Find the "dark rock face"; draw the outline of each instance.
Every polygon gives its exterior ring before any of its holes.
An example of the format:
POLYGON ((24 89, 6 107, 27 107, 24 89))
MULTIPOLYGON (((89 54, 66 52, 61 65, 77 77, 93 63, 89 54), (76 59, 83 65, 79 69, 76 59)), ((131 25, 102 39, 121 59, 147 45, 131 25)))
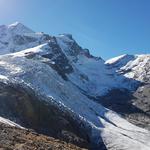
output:
POLYGON ((108 94, 104 96, 99 98, 98 102, 105 106, 106 107, 111 109, 115 111, 123 116, 129 121, 134 124, 138 126, 143 127, 150 130, 150 85, 148 84, 146 85, 140 86, 138 89, 133 92, 129 92, 128 90, 121 90, 117 89, 111 90, 108 94))
POLYGON ((78 55, 79 55, 82 50, 82 49, 73 38, 72 35, 68 34, 64 34, 62 35, 66 38, 62 39, 61 40, 67 45, 67 49, 65 49, 65 53, 69 56, 73 56, 74 58, 78 55), (67 38, 69 40, 64 40, 67 38))
MULTIPOLYGON (((150 84, 146 84, 148 85, 145 85, 141 87, 140 87, 133 93, 134 99, 132 99, 132 104, 136 107, 142 111, 143 111, 144 115, 140 114, 137 114, 137 118, 136 116, 138 122, 137 122, 139 126, 146 128, 149 130, 150 130, 150 84)), ((133 119, 133 121, 136 119, 132 118, 134 119, 130 118, 132 119, 128 118, 132 121, 133 119)))
POLYGON ((47 47, 43 47, 43 51, 46 51, 46 53, 42 54, 44 53, 40 53, 36 52, 38 53, 29 52, 25 53, 25 57, 29 59, 36 59, 36 57, 39 57, 42 58, 37 60, 43 62, 41 63, 45 63, 47 64, 57 72, 63 79, 67 80, 67 74, 69 74, 73 72, 73 68, 71 64, 66 56, 63 52, 61 48, 59 46, 55 37, 52 37, 48 36, 50 37, 46 36, 48 37, 44 37, 50 40, 49 41, 47 45, 47 47))
POLYGON ((3 150, 34 150, 32 149, 41 150, 81 150, 83 149, 76 146, 65 142, 60 140, 57 140, 53 138, 38 134, 30 130, 22 129, 14 127, 13 127, 3 124, 0 123, 0 149, 3 150))
MULTIPOLYGON (((118 89, 112 90, 106 95, 104 97, 100 97, 98 101, 104 105, 104 106, 109 108, 119 113, 124 116, 127 120, 134 124, 139 126, 150 130, 150 77, 149 79, 150 72, 149 74, 150 68, 150 60, 149 55, 141 55, 137 56, 131 55, 125 55, 120 59, 119 59, 113 63, 107 64, 108 69, 114 69, 116 73, 122 76, 128 75, 128 73, 133 73, 130 79, 133 80, 134 78, 134 80, 139 82, 137 87, 135 86, 134 91, 122 90, 118 89)), ((133 86, 136 85, 137 84, 133 84, 133 86)))
MULTIPOLYGON (((66 55, 69 56, 73 57, 71 58, 73 62, 75 62, 79 59, 78 58, 77 59, 78 55, 83 55, 89 58, 91 58, 100 59, 97 57, 93 57, 95 56, 91 55, 89 50, 87 49, 85 49, 78 45, 78 43, 73 39, 72 35, 68 34, 63 34, 63 37, 66 37, 64 38, 65 39, 61 38, 61 41, 67 45, 67 48, 64 49, 66 50, 62 49, 64 50, 66 55), (64 40, 67 38, 69 40, 64 40)), ((60 38, 59 36, 58 40, 60 38)), ((56 39, 57 41, 57 38, 56 39)))
POLYGON ((66 74, 68 74, 74 71, 73 70, 73 69, 69 62, 68 58, 65 55, 62 51, 58 44, 57 43, 56 39, 54 36, 49 43, 49 46, 52 52, 51 54, 43 55, 42 56, 42 57, 47 58, 54 62, 55 63, 48 63, 52 68, 58 72, 58 74, 62 76, 62 78, 66 79, 67 81, 67 77, 66 74))
POLYGON ((70 55, 75 56, 76 56, 80 53, 82 48, 74 41, 72 44, 70 44, 69 48, 70 46, 70 55))
POLYGON ((18 123, 25 127, 33 129, 39 133, 45 134, 68 142, 73 143, 81 147, 88 148, 90 143, 89 142, 88 137, 85 131, 80 129, 78 125, 76 123, 69 115, 62 112, 56 107, 49 104, 49 103, 39 99, 40 98, 36 97, 32 90, 27 91, 24 89, 20 87, 14 87, 3 84, 1 84, 0 87, 0 115, 2 116, 18 123))
POLYGON ((37 41, 37 39, 33 37, 27 36, 16 35, 13 37, 13 41, 15 45, 24 45, 24 44, 33 42, 37 41))

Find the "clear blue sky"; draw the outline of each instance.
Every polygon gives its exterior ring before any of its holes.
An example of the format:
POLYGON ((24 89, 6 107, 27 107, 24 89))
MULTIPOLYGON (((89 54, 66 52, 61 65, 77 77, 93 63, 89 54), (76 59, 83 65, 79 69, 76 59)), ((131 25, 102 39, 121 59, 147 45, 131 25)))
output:
POLYGON ((103 57, 105 59, 109 58, 126 53, 131 54, 150 53, 150 0, 0 0, 0 24, 9 24, 17 21, 21 22, 36 31, 42 31, 54 35, 61 33, 71 33, 78 43, 83 47, 89 48, 92 54, 103 57))

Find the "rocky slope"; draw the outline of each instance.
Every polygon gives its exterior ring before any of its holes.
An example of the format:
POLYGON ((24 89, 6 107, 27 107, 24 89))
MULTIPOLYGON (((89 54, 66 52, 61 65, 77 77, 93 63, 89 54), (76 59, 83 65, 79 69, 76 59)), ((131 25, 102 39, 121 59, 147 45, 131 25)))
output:
MULTIPOLYGON (((89 143, 87 138, 87 134, 80 130, 73 119, 68 115, 70 114, 62 113, 57 107, 53 105, 53 106, 46 102, 43 102, 41 97, 41 99, 36 96, 34 92, 31 88, 26 89, 21 86, 17 85, 3 84, 1 82, 0 89, 0 103, 1 107, 0 112, 1 116, 9 118, 16 121, 17 122, 21 125, 27 128, 31 128, 40 133, 64 140, 68 142, 73 143, 81 147, 89 147, 89 143)), ((2 121, 0 121, 4 123, 6 122, 2 121)))
POLYGON ((145 97, 144 102, 141 96, 145 93, 149 93, 148 89, 149 83, 149 55, 140 55, 134 56, 124 55, 106 62, 102 59, 91 55, 87 49, 84 49, 78 45, 71 35, 67 34, 63 34, 56 37, 48 35, 44 33, 37 33, 19 23, 17 23, 7 26, 0 26, 0 40, 1 42, 0 53, 5 55, 0 55, 0 116, 7 118, 27 128, 31 128, 38 132, 69 142, 84 148, 92 149, 127 150, 138 150, 136 149, 146 150, 150 149, 150 131, 138 127, 132 124, 147 127, 146 123, 149 123, 148 115, 149 107, 148 105, 149 97, 145 97), (130 123, 118 114, 124 115, 131 123, 130 123), (133 99, 135 92, 140 99, 133 99), (141 115, 147 118, 142 122, 141 115), (142 93, 137 91, 142 88, 142 93), (140 117, 136 116, 140 113, 140 117), (119 114, 115 113, 114 111, 118 112, 119 114))
POLYGON ((74 145, 52 138, 42 135, 30 130, 24 129, 22 127, 22 129, 15 126, 8 125, 6 124, 0 123, 0 149, 3 150, 34 150, 32 149, 41 150, 62 150, 84 150, 74 145))

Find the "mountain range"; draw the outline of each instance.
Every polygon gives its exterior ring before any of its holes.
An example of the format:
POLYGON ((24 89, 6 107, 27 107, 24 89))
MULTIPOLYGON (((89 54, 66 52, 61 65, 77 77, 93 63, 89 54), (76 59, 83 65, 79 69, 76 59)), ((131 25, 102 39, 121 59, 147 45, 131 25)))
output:
MULTIPOLYGON (((4 25, 0 26, 0 110, 0 121, 3 127, 8 126, 21 133, 31 129, 38 134, 59 139, 58 144, 62 141, 74 144, 74 150, 78 147, 87 149, 98 150, 150 150, 150 60, 150 54, 129 55, 125 54, 106 61, 100 57, 96 57, 90 54, 90 50, 80 47, 71 34, 61 34, 57 36, 52 36, 42 32, 35 32, 21 23, 16 23, 9 25, 4 25)), ((22 145, 22 149, 28 149, 23 147, 24 143, 19 141, 18 146, 22 145)), ((68 149, 61 146, 60 149, 68 149)), ((4 148, 1 143, 0 141, 0 147, 4 148)), ((5 139, 0 139, 1 142, 5 139)), ((44 149, 48 149, 46 146, 44 149)))

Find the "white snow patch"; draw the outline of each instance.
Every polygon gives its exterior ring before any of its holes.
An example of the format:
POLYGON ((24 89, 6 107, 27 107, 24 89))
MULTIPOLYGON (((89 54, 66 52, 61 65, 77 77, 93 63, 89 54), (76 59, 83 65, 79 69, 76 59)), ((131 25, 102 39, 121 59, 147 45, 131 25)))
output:
POLYGON ((0 122, 8 125, 16 127, 22 128, 24 128, 19 125, 13 122, 8 119, 1 117, 0 118, 0 122))

